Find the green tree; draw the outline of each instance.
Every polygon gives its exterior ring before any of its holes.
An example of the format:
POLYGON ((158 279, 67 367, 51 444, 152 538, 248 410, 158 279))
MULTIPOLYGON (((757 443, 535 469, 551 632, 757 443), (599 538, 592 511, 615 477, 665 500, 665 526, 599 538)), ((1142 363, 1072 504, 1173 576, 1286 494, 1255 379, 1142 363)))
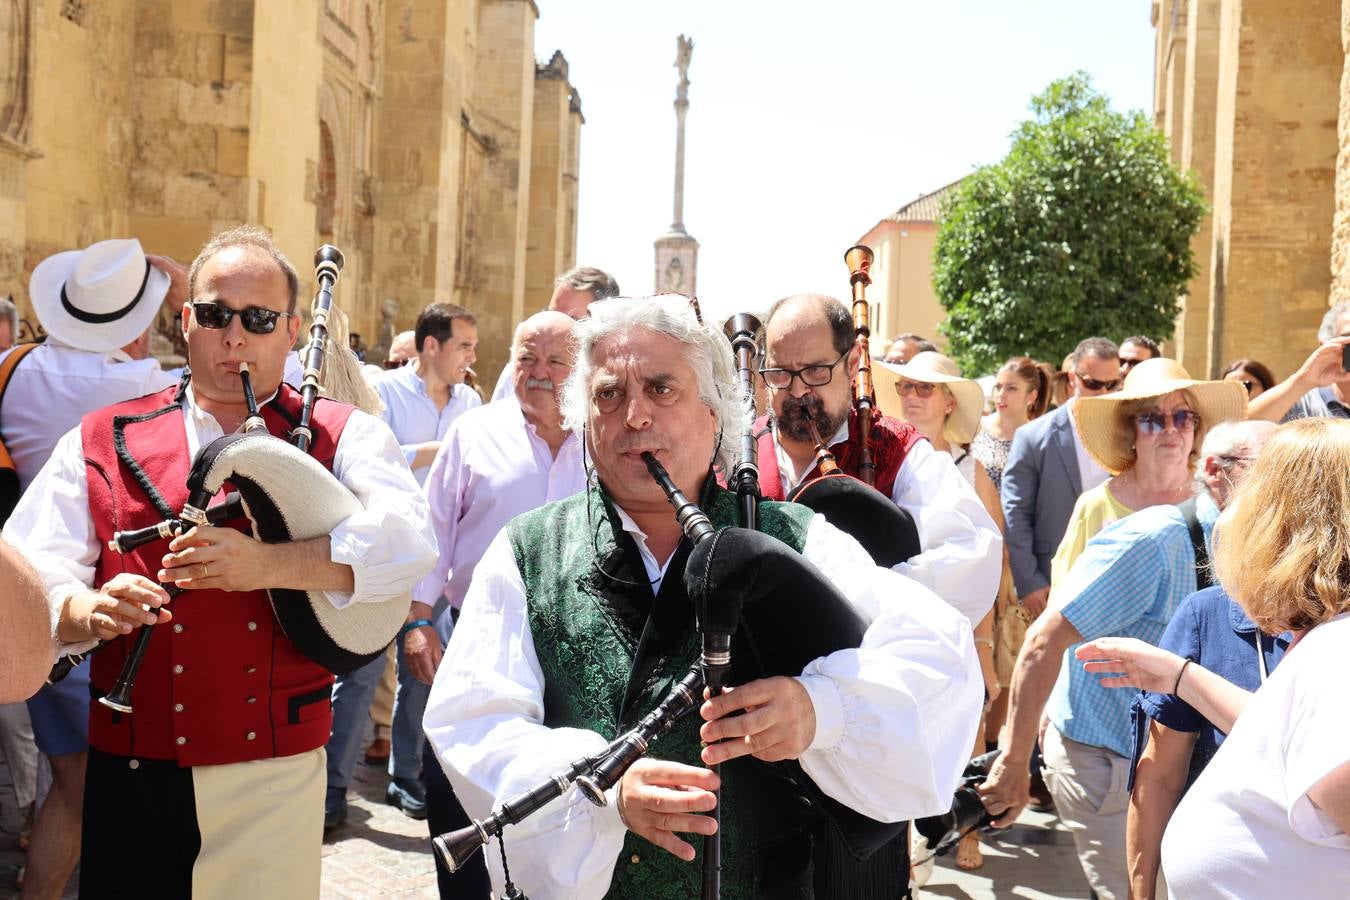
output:
POLYGON ((1165 137, 1139 112, 1115 113, 1082 72, 1054 82, 1029 104, 1034 116, 1016 129, 1009 155, 1000 163, 978 169, 963 181, 944 211, 935 246, 935 289, 949 316, 940 328, 949 341, 949 351, 967 373, 990 372, 1010 356, 1025 354, 1057 364, 1084 336, 1101 335, 1117 339, 1140 332, 1160 340, 1172 336, 1181 296, 1196 269, 1189 244, 1207 208, 1193 173, 1181 173, 1170 163, 1165 137))

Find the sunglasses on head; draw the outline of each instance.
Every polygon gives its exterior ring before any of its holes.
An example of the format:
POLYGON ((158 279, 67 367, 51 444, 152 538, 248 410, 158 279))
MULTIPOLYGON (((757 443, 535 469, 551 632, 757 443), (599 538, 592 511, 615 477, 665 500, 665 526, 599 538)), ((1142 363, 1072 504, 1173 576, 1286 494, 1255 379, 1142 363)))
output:
POLYGON ((1188 432, 1193 431, 1199 420, 1198 414, 1190 410, 1176 410, 1169 415, 1161 412, 1147 412, 1135 416, 1136 427, 1141 434, 1148 435, 1156 435, 1164 432, 1169 421, 1177 432, 1188 432))
POLYGON ((1087 389, 1091 391, 1116 391, 1121 385, 1123 379, 1118 378, 1107 381, 1101 381, 1084 375, 1080 373, 1075 373, 1080 383, 1087 389))
POLYGON ((204 302, 190 302, 188 302, 199 325, 209 329, 226 329, 237 314, 240 318, 242 326, 249 333, 263 335, 272 333, 276 326, 278 319, 291 317, 297 314, 280 312, 259 307, 250 306, 242 310, 236 310, 216 301, 204 302))

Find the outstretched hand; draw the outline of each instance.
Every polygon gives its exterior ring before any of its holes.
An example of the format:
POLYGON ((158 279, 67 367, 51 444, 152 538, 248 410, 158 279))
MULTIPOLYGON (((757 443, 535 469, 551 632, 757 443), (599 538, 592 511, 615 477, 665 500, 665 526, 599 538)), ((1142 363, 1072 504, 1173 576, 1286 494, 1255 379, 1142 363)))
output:
POLYGON ((1084 643, 1075 652, 1076 657, 1084 662, 1084 671, 1091 673, 1108 675, 1098 680, 1101 685, 1108 688, 1135 688, 1169 695, 1174 689, 1186 659, 1136 638, 1108 637, 1084 643))

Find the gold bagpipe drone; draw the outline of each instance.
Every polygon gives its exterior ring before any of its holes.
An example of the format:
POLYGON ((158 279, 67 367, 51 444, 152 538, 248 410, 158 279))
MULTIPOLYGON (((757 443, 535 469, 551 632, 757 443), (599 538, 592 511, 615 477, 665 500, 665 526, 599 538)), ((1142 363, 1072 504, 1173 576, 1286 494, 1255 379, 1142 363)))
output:
MULTIPOLYGON (((325 244, 315 255, 317 291, 313 304, 310 340, 305 353, 300 415, 289 442, 269 434, 257 405, 247 364, 240 364, 240 378, 249 413, 241 432, 220 437, 198 450, 187 479, 189 498, 179 516, 142 529, 115 533, 109 548, 125 554, 152 541, 175 537, 198 525, 219 525, 244 515, 249 521, 253 536, 266 543, 296 542, 329 534, 338 524, 363 508, 353 494, 308 453, 314 438, 311 423, 329 336, 328 320, 333 311, 333 293, 344 259, 338 248, 325 244), (210 500, 228 484, 236 489, 213 507, 210 500)), ((407 602, 355 603, 336 609, 322 591, 276 588, 267 590, 273 611, 285 634, 307 658, 337 674, 349 672, 380 655, 396 635, 407 615, 407 602)), ((132 711, 131 692, 154 629, 143 625, 112 690, 98 702, 124 714, 132 711)), ((61 658, 48 681, 58 681, 88 653, 61 658)), ((343 347, 336 347, 329 371, 341 371, 343 347)), ((344 372, 341 377, 358 384, 361 375, 344 372)), ((184 591, 172 585, 165 587, 172 598, 184 591)), ((88 652, 94 652, 112 642, 104 641, 88 652)))
MULTIPOLYGON (((760 495, 755 437, 749 427, 742 433, 737 462, 728 476, 728 488, 737 494, 740 527, 717 529, 696 504, 681 493, 654 455, 642 454, 648 470, 663 490, 692 549, 682 576, 702 640, 702 657, 652 712, 598 753, 577 760, 532 788, 499 804, 489 815, 460 830, 432 837, 433 849, 450 872, 458 871, 484 845, 577 785, 585 798, 600 807, 608 803, 606 794, 655 741, 701 705, 705 686, 715 696, 723 686, 779 675, 797 676, 812 660, 861 645, 867 625, 850 601, 808 561, 778 540, 756 530, 760 495)), ((815 893, 822 897, 895 897, 908 887, 904 822, 880 822, 864 816, 822 793, 795 761, 763 763, 813 814, 815 893)), ((825 475, 806 484, 829 483, 813 490, 812 497, 837 513, 851 504, 862 508, 851 515, 856 528, 891 529, 882 542, 888 556, 902 561, 920 550, 913 520, 872 487, 841 473, 825 475)), ((757 318, 739 313, 724 328, 735 353, 740 390, 753 420, 757 318)), ((703 840, 701 900, 718 900, 720 888, 720 829, 703 840)), ((525 900, 504 865, 506 900, 525 900)), ((859 411, 871 422, 870 372, 865 372, 867 405, 859 411)), ((862 345, 866 355, 866 299, 862 302, 862 345)))

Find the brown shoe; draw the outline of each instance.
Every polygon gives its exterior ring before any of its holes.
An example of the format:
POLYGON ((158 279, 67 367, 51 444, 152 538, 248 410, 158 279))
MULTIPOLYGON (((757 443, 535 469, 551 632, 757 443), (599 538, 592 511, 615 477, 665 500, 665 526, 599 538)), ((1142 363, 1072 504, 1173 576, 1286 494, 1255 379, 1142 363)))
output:
POLYGON ((365 764, 371 766, 383 766, 387 764, 390 757, 391 749, 390 741, 386 739, 375 738, 366 750, 364 757, 365 764))

